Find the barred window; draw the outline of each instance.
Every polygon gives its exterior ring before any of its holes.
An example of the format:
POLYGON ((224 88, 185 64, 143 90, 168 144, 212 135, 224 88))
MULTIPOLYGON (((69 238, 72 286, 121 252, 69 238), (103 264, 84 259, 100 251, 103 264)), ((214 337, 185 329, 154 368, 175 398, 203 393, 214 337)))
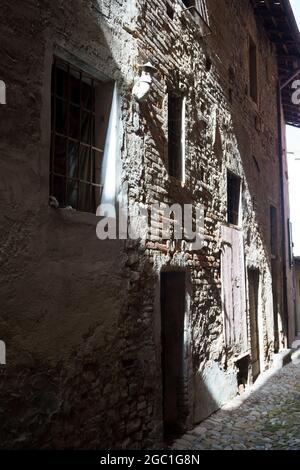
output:
POLYGON ((191 12, 200 15, 201 17, 208 26, 209 24, 209 20, 208 13, 205 0, 182 0, 186 8, 191 9, 191 12))
POLYGON ((70 206, 78 211, 95 212, 97 207, 100 203, 102 188, 100 183, 104 141, 108 122, 109 112, 107 100, 103 100, 103 91, 107 90, 106 83, 94 79, 84 72, 58 58, 54 58, 52 73, 52 101, 50 175, 50 196, 55 197, 61 207, 70 206))

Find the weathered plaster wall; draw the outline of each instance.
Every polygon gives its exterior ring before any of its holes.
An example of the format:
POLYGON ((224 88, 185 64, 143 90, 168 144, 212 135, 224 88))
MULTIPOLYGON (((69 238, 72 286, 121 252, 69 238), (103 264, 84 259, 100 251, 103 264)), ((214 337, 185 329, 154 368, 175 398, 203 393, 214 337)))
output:
POLYGON ((247 267, 258 267, 261 273, 260 340, 262 367, 269 365, 273 349, 273 320, 270 266, 269 204, 280 207, 277 150, 276 91, 276 68, 274 51, 246 2, 211 0, 207 2, 212 25, 212 35, 203 40, 190 14, 180 17, 182 2, 178 0, 173 20, 168 17, 164 0, 108 1, 84 0, 3 3, 1 10, 1 77, 7 84, 7 105, 1 108, 1 275, 1 337, 7 344, 6 376, 0 378, 1 447, 151 448, 162 444, 162 412, 159 277, 161 269, 184 269, 187 273, 185 340, 185 376, 186 427, 208 415, 237 391, 235 360, 240 352, 238 347, 228 350, 224 342, 220 275, 221 225, 226 221, 226 168, 235 172, 243 178, 243 226, 247 267), (164 244, 158 232, 145 248, 136 243, 97 240, 95 233, 97 218, 93 215, 53 209, 48 206, 48 186, 50 131, 50 82, 53 53, 71 55, 95 73, 117 81, 121 93, 123 131, 120 137, 123 185, 128 184, 131 203, 173 202, 202 203, 205 207, 205 248, 194 253, 164 244), (186 186, 167 176, 167 87, 180 88, 187 98, 187 121, 186 186), (149 101, 140 105, 132 101, 131 91, 138 64, 150 59, 158 69, 149 101), (259 109, 251 102, 246 92, 247 76, 247 40, 249 32, 258 43, 260 92, 259 109), (256 130, 255 119, 259 112, 263 125, 261 131, 256 130), (209 56, 212 68, 207 70, 209 56), (225 387, 221 395, 218 387, 225 387))
MULTIPOLYGON (((97 216, 49 208, 50 88, 52 58, 54 53, 74 56, 77 63, 93 73, 117 81, 121 96, 124 134, 127 126, 131 127, 130 101, 136 53, 133 37, 129 33, 135 15, 134 2, 62 1, 1 2, 1 76, 7 85, 7 105, 1 108, 1 189, 1 319, 0 330, 7 347, 6 375, 0 378, 1 447, 70 447, 97 448, 113 446, 151 446, 160 436, 153 415, 159 416, 153 396, 156 374, 152 360, 154 353, 152 345, 152 325, 147 315, 147 303, 139 292, 139 284, 131 266, 138 272, 135 253, 124 249, 124 242, 110 241, 100 243, 96 236, 97 216), (137 317, 143 302, 145 310, 142 320, 137 317)), ((123 146, 123 133, 119 139, 123 146)))

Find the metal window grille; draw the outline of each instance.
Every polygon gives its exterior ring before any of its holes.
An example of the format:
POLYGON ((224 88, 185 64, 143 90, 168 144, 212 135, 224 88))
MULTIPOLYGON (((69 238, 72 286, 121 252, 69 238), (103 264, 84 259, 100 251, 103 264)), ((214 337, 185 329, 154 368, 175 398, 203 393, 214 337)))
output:
POLYGON ((182 0, 187 9, 192 9, 198 13, 207 25, 209 25, 209 19, 208 12, 205 0, 182 0))
POLYGON ((196 0, 196 8, 200 15, 207 25, 209 25, 209 19, 208 12, 205 0, 196 0))
POLYGON ((50 195, 56 198, 60 207, 70 206, 76 210, 88 212, 95 212, 97 207, 100 203, 102 188, 100 181, 100 176, 103 153, 103 149, 96 146, 96 130, 98 125, 96 115, 96 85, 100 83, 80 70, 55 57, 52 72, 52 100, 50 171, 50 195))

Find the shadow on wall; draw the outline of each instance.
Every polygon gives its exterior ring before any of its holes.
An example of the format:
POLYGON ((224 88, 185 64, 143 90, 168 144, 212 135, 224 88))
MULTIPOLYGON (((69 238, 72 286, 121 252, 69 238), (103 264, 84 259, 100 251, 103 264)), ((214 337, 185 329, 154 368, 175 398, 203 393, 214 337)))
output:
MULTIPOLYGON (((0 285, 1 311, 0 330, 7 347, 6 375, 0 376, 0 444, 2 448, 110 448, 113 442, 120 448, 133 443, 141 447, 141 436, 155 440, 159 434, 157 395, 157 366, 147 358, 155 357, 149 307, 143 294, 135 247, 124 251, 124 241, 98 241, 95 231, 98 219, 93 215, 48 208, 49 148, 41 144, 41 132, 50 132, 50 108, 41 119, 42 102, 50 104, 50 90, 44 64, 47 41, 59 41, 61 47, 70 48, 72 53, 79 51, 80 59, 88 59, 97 66, 104 65, 118 77, 120 70, 114 60, 111 45, 84 1, 77 0, 72 2, 44 1, 42 10, 30 1, 25 4, 6 2, 6 23, 0 33, 1 43, 6 52, 0 66, 0 74, 7 84, 7 105, 1 108, 1 208, 1 280, 0 285), (8 24, 14 30, 13 40, 11 31, 7 34, 8 24), (45 128, 41 129, 45 117, 45 128)), ((146 284, 154 285, 147 273, 143 279, 146 284)), ((95 9, 99 2, 93 1, 95 9)))

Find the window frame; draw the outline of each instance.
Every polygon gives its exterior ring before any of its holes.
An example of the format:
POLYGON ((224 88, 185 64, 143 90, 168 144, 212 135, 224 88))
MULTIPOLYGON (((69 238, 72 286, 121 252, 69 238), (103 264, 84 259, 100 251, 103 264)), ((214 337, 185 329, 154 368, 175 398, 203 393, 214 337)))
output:
POLYGON ((101 171, 104 149, 96 146, 97 137, 96 136, 97 129, 101 127, 100 116, 97 124, 96 91, 96 86, 100 85, 102 81, 72 63, 67 59, 54 55, 52 63, 51 94, 51 124, 50 147, 49 178, 49 195, 57 200, 60 208, 68 207, 68 184, 73 183, 77 193, 76 200, 76 207, 71 207, 79 212, 91 213, 95 213, 98 205, 95 191, 99 190, 99 195, 98 199, 100 203, 103 186, 101 183, 101 171), (55 150, 57 137, 65 140, 64 160, 65 168, 61 173, 56 171, 56 157, 55 150), (89 155, 88 160, 89 178, 85 179, 81 177, 80 170, 80 154, 82 146, 87 148, 89 155), (79 133, 78 137, 70 136, 70 124, 71 108, 75 108, 79 109, 79 133), (59 102, 66 106, 66 127, 61 133, 57 129, 57 104, 59 102), (86 80, 90 80, 91 103, 90 108, 85 108, 82 103, 82 84, 86 80), (70 156, 69 151, 70 142, 77 146, 76 155, 76 176, 71 176, 68 165, 70 156), (75 80, 79 80, 79 104, 71 100, 71 83, 70 78, 72 74, 79 74, 79 79, 75 77, 75 80), (67 85, 61 96, 58 95, 57 82, 57 69, 60 69, 67 73, 67 85), (83 111, 89 115, 88 133, 90 134, 89 142, 82 141, 82 132, 81 119, 83 111), (79 206, 81 185, 89 186, 89 207, 84 202, 84 207, 79 206), (55 192, 54 183, 54 178, 60 178, 64 193, 63 200, 59 201, 57 192, 55 192), (99 163, 96 157, 97 154, 99 158, 99 163))
POLYGON ((294 260, 293 255, 293 250, 294 246, 293 242, 293 238, 292 223, 290 218, 288 218, 287 221, 287 225, 288 243, 288 258, 289 268, 292 269, 294 264, 293 261, 294 260))
POLYGON ((183 183, 184 182, 185 162, 184 163, 185 155, 185 122, 183 122, 185 115, 185 97, 171 90, 168 93, 168 113, 167 119, 168 141, 168 173, 170 177, 175 178, 183 183), (173 114, 173 119, 170 119, 171 105, 172 100, 175 109, 177 105, 180 109, 179 112, 177 108, 176 112, 178 113, 179 119, 173 114), (172 127, 169 124, 175 122, 179 121, 179 125, 172 127), (171 139, 171 135, 176 138, 173 140, 171 139), (180 106, 178 106, 178 102, 180 102, 180 106))
POLYGON ((258 52, 256 43, 249 33, 248 40, 248 61, 249 83, 249 97, 251 98, 252 102, 258 105, 259 99, 259 94, 258 71, 258 52))
POLYGON ((185 10, 189 10, 194 15, 195 13, 200 16, 207 26, 209 26, 209 18, 206 0, 181 0, 185 8, 185 10))
POLYGON ((270 206, 270 241, 271 255, 273 259, 277 259, 278 249, 278 214, 277 207, 272 204, 270 206))
POLYGON ((242 178, 238 175, 232 172, 231 170, 227 169, 227 175, 226 173, 227 181, 227 212, 226 219, 228 224, 235 227, 240 227, 241 222, 242 198, 242 178), (237 200, 237 204, 238 204, 237 210, 233 210, 229 211, 229 178, 238 183, 238 189, 237 187, 236 193, 237 197, 235 199, 237 200), (230 221, 230 213, 233 217, 230 221))

